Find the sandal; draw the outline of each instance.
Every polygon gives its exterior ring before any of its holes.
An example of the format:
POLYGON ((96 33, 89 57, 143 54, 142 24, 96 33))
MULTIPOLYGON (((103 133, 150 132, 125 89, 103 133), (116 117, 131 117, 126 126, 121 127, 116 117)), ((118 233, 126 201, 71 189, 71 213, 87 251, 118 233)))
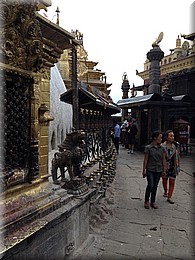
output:
POLYGON ((152 208, 157 209, 158 209, 158 205, 156 203, 152 203, 151 206, 152 208))
POLYGON ((150 206, 149 202, 145 202, 144 205, 145 208, 148 209, 150 208, 150 206))

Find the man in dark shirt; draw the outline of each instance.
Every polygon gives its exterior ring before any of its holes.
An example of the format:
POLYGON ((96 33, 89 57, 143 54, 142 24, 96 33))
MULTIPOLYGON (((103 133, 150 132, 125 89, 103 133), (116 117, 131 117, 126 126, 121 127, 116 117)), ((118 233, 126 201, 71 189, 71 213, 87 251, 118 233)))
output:
POLYGON ((135 119, 133 119, 131 118, 129 123, 128 130, 128 145, 129 149, 128 153, 131 154, 129 153, 133 154, 134 153, 135 141, 135 137, 137 133, 137 129, 135 119))

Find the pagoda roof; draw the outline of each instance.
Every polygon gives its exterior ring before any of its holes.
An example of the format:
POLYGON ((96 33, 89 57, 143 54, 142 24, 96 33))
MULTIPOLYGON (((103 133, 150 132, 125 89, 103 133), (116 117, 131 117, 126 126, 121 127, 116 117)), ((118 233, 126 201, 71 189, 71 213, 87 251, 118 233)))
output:
MULTIPOLYGON (((103 83, 102 80, 96 79, 90 79, 89 77, 88 82, 89 84, 93 85, 100 86, 104 87, 105 85, 104 81, 103 83)), ((106 88, 110 88, 108 87, 112 86, 112 83, 106 83, 106 88)))
POLYGON ((195 105, 195 103, 193 99, 189 96, 188 95, 172 96, 166 99, 164 95, 164 98, 161 94, 155 93, 151 93, 153 94, 142 95, 144 96, 138 96, 130 98, 119 100, 117 103, 117 105, 121 108, 141 107, 158 106, 188 106, 195 105))
POLYGON ((182 119, 177 119, 179 120, 173 121, 173 124, 188 124, 190 123, 182 119))
POLYGON ((192 102, 194 102, 192 98, 190 96, 186 95, 180 95, 178 96, 174 96, 171 98, 175 101, 192 102))
MULTIPOLYGON (((106 95, 97 88, 82 83, 78 85, 79 104, 81 108, 98 110, 99 111, 104 111, 109 113, 110 114, 115 114, 120 112, 120 109, 117 104, 109 102, 106 98, 106 95)), ((69 89, 69 90, 60 95, 60 100, 66 103, 73 104, 73 89, 69 89)))
POLYGON ((184 39, 193 41, 195 38, 195 33, 192 33, 187 35, 183 34, 181 35, 184 39))
POLYGON ((58 25, 50 21, 49 20, 38 13, 36 13, 37 20, 41 23, 40 24, 42 35, 44 38, 48 39, 52 42, 56 44, 60 49, 64 50, 72 47, 72 45, 80 45, 80 42, 76 40, 74 35, 71 33, 67 31, 58 25))

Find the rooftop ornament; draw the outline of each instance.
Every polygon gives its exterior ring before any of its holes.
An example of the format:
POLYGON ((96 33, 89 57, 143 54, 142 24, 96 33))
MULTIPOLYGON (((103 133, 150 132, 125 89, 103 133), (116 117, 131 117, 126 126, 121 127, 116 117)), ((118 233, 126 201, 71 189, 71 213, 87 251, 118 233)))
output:
POLYGON ((124 72, 122 78, 122 80, 128 80, 128 77, 126 72, 124 72))
POLYGON ((58 5, 56 11, 57 15, 57 19, 56 24, 59 25, 59 15, 60 12, 59 9, 58 5))
POLYGON ((156 40, 152 43, 152 47, 154 48, 155 47, 159 47, 159 43, 162 41, 164 34, 165 33, 161 32, 156 40))
POLYGON ((74 32, 74 30, 71 30, 71 32, 75 37, 76 41, 77 39, 83 46, 83 33, 81 33, 77 28, 74 32))
POLYGON ((159 93, 161 92, 160 81, 160 62, 164 56, 164 52, 160 49, 159 44, 162 41, 163 37, 163 32, 161 32, 158 37, 152 44, 153 49, 150 50, 147 54, 147 58, 150 62, 149 78, 150 84, 148 90, 148 94, 155 93, 159 93))

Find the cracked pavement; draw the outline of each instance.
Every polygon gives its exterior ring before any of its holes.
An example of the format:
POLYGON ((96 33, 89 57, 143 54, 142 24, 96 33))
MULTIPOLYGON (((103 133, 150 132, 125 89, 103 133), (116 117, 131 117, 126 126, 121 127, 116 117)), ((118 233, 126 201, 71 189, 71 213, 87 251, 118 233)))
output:
POLYGON ((160 209, 150 209, 148 210, 144 208, 144 196, 146 185, 146 179, 142 177, 143 153, 137 151, 133 154, 128 154, 126 149, 120 146, 120 152, 118 156, 116 175, 114 180, 106 192, 106 197, 101 199, 99 203, 95 205, 91 211, 90 224, 90 237, 74 255, 71 259, 80 260, 97 260, 116 260, 137 259, 142 260, 153 259, 157 260, 182 259, 186 260, 195 259, 194 229, 195 211, 195 203, 194 199, 195 189, 195 181, 193 176, 195 160, 195 152, 193 149, 191 155, 181 155, 181 170, 179 176, 177 176, 175 188, 173 195, 174 205, 169 204, 163 196, 163 190, 161 180, 160 180, 157 193, 156 202, 160 209))

